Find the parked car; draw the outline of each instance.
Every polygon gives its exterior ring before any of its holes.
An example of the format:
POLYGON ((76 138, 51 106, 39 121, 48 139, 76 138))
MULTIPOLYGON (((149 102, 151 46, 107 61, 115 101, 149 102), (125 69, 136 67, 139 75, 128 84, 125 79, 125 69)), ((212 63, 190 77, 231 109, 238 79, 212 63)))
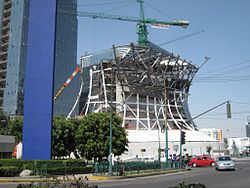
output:
POLYGON ((208 156, 203 155, 201 156, 197 156, 192 158, 188 163, 188 165, 193 167, 202 166, 200 167, 205 166, 210 166, 214 167, 215 165, 215 160, 212 158, 208 156))
POLYGON ((217 170, 235 170, 235 164, 233 160, 232 160, 230 156, 221 156, 217 158, 215 168, 217 170))

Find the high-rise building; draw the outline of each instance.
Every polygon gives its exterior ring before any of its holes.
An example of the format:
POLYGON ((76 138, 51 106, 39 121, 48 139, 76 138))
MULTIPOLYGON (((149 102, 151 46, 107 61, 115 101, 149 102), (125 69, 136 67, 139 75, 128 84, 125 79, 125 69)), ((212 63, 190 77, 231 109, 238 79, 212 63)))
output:
MULTIPOLYGON (((8 115, 14 116, 17 115, 23 115, 24 85, 24 77, 26 57, 27 31, 27 27, 29 0, 2 0, 0 3, 0 109, 4 111, 8 115)), ((77 64, 77 17, 61 14, 57 14, 57 23, 55 63, 54 90, 54 94, 58 91, 67 78, 75 68, 77 64)), ((78 81, 76 77, 72 82, 68 88, 57 99, 54 104, 54 115, 59 116, 66 116, 69 112, 74 103, 77 93, 78 81)), ((58 9, 65 9, 73 11, 77 9, 77 0, 58 0, 58 9)))
POLYGON ((1 68, 0 66, 1 78, 1 95, 0 93, 1 100, 0 107, 9 115, 22 115, 23 109, 23 98, 24 90, 23 92, 24 80, 24 71, 26 56, 26 51, 27 29, 27 17, 28 5, 27 0, 22 1, 14 0, 3 0, 1 7, 2 11, 0 11, 2 24, 0 24, 1 34, 2 34, 1 39, 0 60, 1 68))
MULTIPOLYGON (((59 89, 60 89, 67 79, 75 69, 77 65, 77 33, 78 27, 77 16, 66 14, 62 14, 58 13, 57 16, 56 46, 55 63, 55 73, 54 92, 54 96, 59 89)), ((70 111, 77 97, 79 85, 80 83, 80 78, 78 74, 77 77, 73 79, 69 86, 63 92, 56 100, 54 103, 54 115, 59 116, 66 116, 70 111)), ((72 12, 77 11, 77 0, 58 0, 58 9, 72 12)), ((74 112, 74 115, 78 115, 78 106, 74 112)))

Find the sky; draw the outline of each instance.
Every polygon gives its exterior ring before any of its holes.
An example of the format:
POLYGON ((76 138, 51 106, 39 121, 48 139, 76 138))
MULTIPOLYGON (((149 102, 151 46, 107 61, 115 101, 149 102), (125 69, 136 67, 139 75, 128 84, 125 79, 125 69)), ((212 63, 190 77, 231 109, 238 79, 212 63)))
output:
MULTIPOLYGON (((148 25, 148 40, 156 44, 161 44, 166 43, 160 47, 191 62, 197 66, 201 66, 207 56, 211 59, 201 67, 196 75, 190 88, 189 105, 190 112, 193 117, 202 113, 228 100, 231 102, 232 114, 232 118, 227 120, 226 113, 226 105, 223 105, 208 113, 194 120, 199 128, 215 128, 223 130, 223 137, 246 137, 246 131, 245 126, 247 122, 247 117, 250 116, 250 13, 249 9, 250 5, 250 0, 171 0, 144 0, 144 13, 146 18, 153 18, 164 21, 171 21, 175 19, 189 20, 190 24, 186 29, 179 27, 170 27, 167 29, 155 29, 148 25)), ((137 41, 136 27, 136 23, 101 19, 94 19, 86 17, 78 17, 78 60, 84 53, 92 53, 111 48, 114 45, 125 45, 137 41)), ((139 17, 139 4, 134 0, 78 0, 78 11, 102 13, 127 16, 139 17)))

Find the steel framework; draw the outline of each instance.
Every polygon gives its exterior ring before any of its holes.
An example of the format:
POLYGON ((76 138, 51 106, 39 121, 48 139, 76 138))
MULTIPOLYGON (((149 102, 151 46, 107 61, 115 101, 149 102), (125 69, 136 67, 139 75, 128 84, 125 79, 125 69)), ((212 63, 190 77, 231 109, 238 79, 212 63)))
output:
POLYGON ((193 78, 198 70, 198 67, 163 49, 149 42, 147 46, 140 46, 132 44, 121 46, 113 47, 114 54, 114 58, 107 59, 103 59, 97 64, 91 65, 90 60, 90 56, 82 57, 82 59, 85 63, 85 67, 89 65, 89 82, 88 95, 85 107, 83 111, 85 115, 92 112, 109 111, 111 103, 113 106, 111 108, 123 117, 123 127, 132 130, 148 130, 163 129, 166 121, 168 130, 183 129, 196 130, 197 128, 191 118, 188 108, 188 101, 189 89, 193 78), (114 90, 111 92, 111 88, 114 90), (114 95, 111 97, 111 93, 114 95))

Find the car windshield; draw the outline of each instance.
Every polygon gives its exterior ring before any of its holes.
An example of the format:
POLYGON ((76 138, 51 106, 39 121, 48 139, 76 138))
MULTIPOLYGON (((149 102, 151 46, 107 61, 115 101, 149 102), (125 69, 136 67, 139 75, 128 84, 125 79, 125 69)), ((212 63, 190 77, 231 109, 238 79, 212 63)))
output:
POLYGON ((218 160, 221 161, 228 161, 232 159, 229 157, 219 157, 218 160))

